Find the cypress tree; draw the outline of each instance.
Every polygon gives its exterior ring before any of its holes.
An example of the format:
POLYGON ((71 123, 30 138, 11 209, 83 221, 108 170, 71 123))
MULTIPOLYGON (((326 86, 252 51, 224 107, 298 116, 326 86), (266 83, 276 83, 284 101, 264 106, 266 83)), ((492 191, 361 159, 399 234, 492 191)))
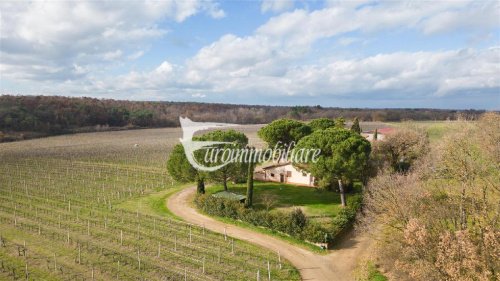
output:
POLYGON ((247 179, 247 190, 246 194, 245 207, 250 208, 248 207, 252 207, 253 201, 253 187, 254 189, 253 175, 255 167, 255 163, 252 163, 251 159, 248 164, 247 179))
POLYGON ((359 120, 358 117, 355 117, 353 121, 353 123, 351 127, 351 131, 355 132, 359 134, 361 133, 361 128, 359 124, 359 120))
POLYGON ((198 175, 196 178, 197 186, 197 192, 200 194, 205 194, 205 185, 204 178, 202 176, 198 175))

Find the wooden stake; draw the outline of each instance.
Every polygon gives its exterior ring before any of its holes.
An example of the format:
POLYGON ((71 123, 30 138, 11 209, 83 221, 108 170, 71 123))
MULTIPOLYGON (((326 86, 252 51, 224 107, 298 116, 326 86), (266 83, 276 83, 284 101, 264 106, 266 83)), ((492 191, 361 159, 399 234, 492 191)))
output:
POLYGON ((279 267, 280 271, 282 268, 281 258, 280 251, 278 251, 278 255, 279 267))
POLYGON ((271 279, 271 276, 270 263, 268 259, 267 263, 268 277, 268 281, 272 280, 271 279))
POLYGON ((231 252, 234 256, 234 239, 232 239, 231 242, 232 250, 231 248, 231 252))
POLYGON ((141 265, 140 254, 140 250, 137 251, 138 264, 139 268, 139 273, 141 270, 141 265))
POLYGON ((118 259, 117 266, 117 278, 118 280, 118 276, 120 272, 120 262, 118 259))

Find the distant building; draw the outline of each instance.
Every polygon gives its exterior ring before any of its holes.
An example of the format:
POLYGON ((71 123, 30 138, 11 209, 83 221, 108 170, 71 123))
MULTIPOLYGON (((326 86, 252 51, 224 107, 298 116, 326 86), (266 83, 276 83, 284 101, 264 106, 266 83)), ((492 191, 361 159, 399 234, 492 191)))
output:
POLYGON ((257 167, 254 173, 254 179, 256 180, 274 182, 278 182, 311 187, 315 186, 314 182, 314 178, 311 174, 304 171, 301 171, 296 168, 290 163, 279 163, 265 166, 257 167))
MULTIPOLYGON (((395 130, 392 128, 388 128, 388 127, 386 128, 381 128, 377 129, 377 140, 384 140, 388 133, 389 134, 391 133, 395 130)), ((374 138, 375 130, 370 131, 362 132, 361 135, 366 138, 370 142, 374 140, 374 138)))

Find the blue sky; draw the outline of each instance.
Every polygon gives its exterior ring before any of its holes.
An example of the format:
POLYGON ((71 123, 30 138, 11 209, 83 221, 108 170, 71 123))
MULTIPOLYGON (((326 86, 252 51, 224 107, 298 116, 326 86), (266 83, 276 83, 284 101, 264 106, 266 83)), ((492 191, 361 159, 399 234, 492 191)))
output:
POLYGON ((190 101, 282 105, 313 105, 351 107, 407 107, 500 109, 500 2, 495 1, 254 1, 179 0, 175 1, 68 1, 0 2, 0 90, 2 94, 40 94, 142 100, 190 101))

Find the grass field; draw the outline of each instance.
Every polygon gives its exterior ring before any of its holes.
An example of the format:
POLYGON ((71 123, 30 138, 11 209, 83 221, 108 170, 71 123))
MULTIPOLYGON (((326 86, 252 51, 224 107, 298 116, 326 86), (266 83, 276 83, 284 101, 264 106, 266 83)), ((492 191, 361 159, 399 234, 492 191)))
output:
MULTIPOLYGON (((297 207, 302 209, 307 216, 312 217, 331 217, 336 215, 341 208, 340 203, 340 197, 338 193, 334 192, 326 191, 314 188, 298 186, 288 184, 267 182, 260 182, 256 181, 254 184, 254 208, 261 209, 266 209, 266 199, 272 200, 272 204, 268 210, 289 210, 297 207)), ((246 195, 246 184, 229 185, 229 191, 239 194, 246 195)), ((215 185, 207 188, 208 193, 215 193, 223 190, 222 185, 215 185)), ((359 191, 361 187, 358 185, 355 189, 359 191)))
POLYGON ((0 145, 0 280, 18 279, 45 280, 253 280, 258 272, 263 276, 267 276, 267 265, 269 260, 272 280, 300 280, 296 269, 284 260, 280 271, 278 255, 261 248, 208 231, 202 227, 187 224, 171 216, 164 204, 164 199, 170 194, 180 189, 166 173, 165 164, 169 150, 179 140, 180 129, 150 129, 144 130, 67 135, 0 145))
POLYGON ((453 131, 458 131, 469 124, 467 122, 457 121, 413 121, 409 122, 388 123, 392 126, 397 128, 400 127, 407 127, 418 128, 426 131, 428 135, 431 142, 437 141, 447 134, 453 131))

